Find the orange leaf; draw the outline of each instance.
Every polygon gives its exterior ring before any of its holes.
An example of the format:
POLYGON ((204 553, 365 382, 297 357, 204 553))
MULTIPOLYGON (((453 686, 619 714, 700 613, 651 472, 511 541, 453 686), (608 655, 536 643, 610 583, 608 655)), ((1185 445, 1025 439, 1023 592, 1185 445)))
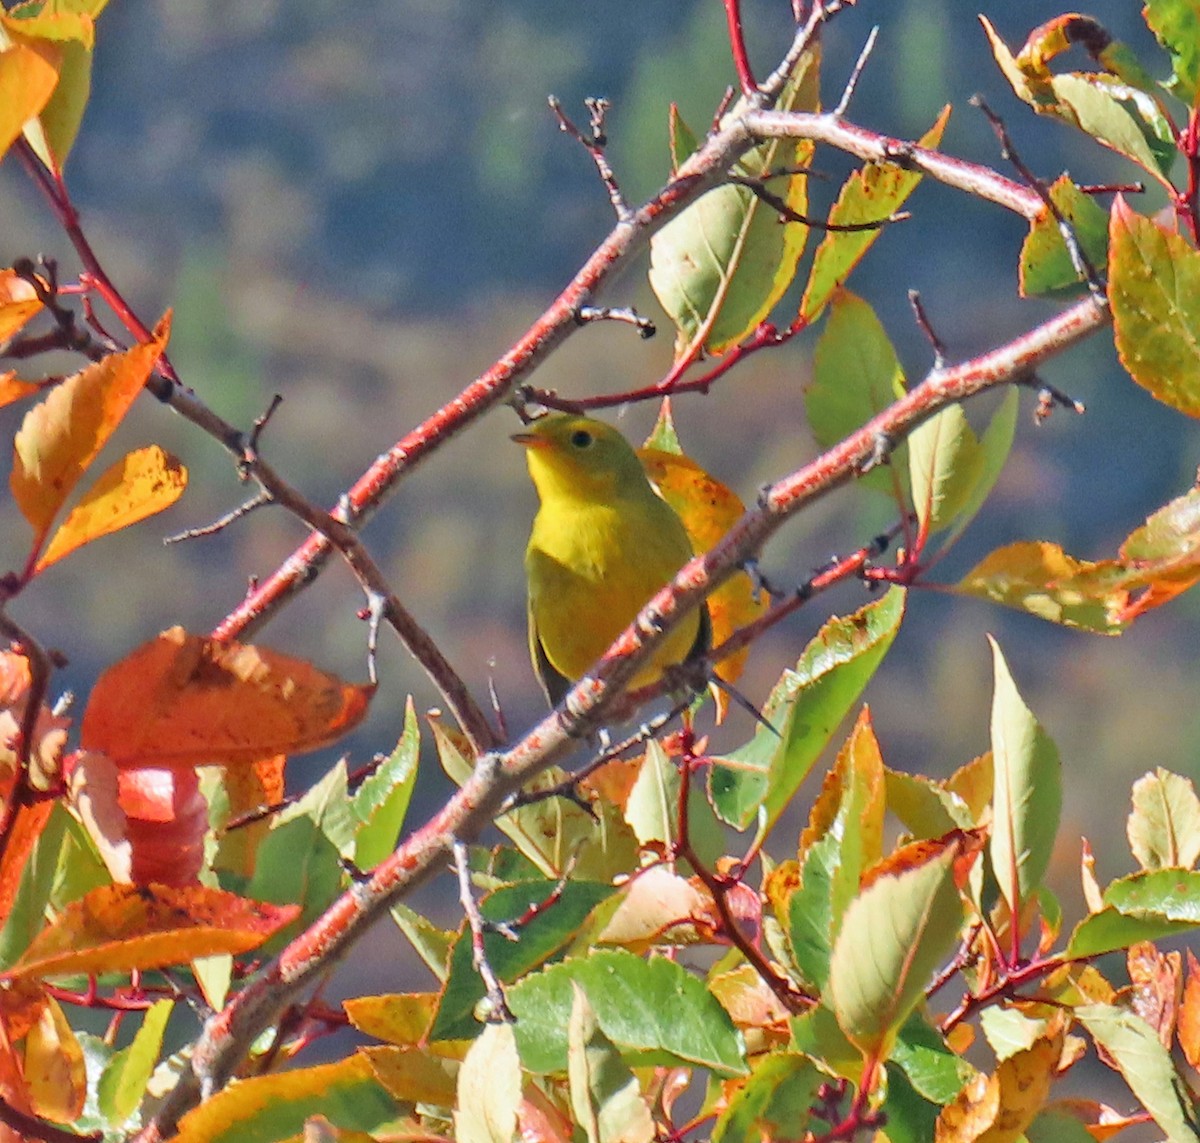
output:
POLYGON ((1187 977, 1178 1014, 1178 1035, 1180 1046, 1187 1061, 1193 1069, 1200 1069, 1200 964, 1190 949, 1187 952, 1187 977))
POLYGON ((152 341, 109 356, 65 380, 28 412, 14 440, 14 464, 10 479, 11 491, 22 513, 32 526, 39 544, 59 509, 128 411, 156 365, 169 336, 170 314, 159 323, 152 341))
POLYGON ((85 749, 106 753, 121 768, 132 764, 176 767, 256 762, 268 755, 313 750, 334 740, 355 726, 364 715, 374 687, 345 683, 306 662, 253 646, 219 642, 172 628, 105 671, 93 689, 83 719, 80 738, 85 749))
MULTIPOLYGON (((30 282, 11 269, 2 269, 0 273, 0 340, 5 340, 13 335, 41 310, 42 304, 38 299, 37 294, 30 282)), ((5 53, 0 55, 0 60, 4 59, 5 53)))
MULTIPOLYGON (((644 467, 664 498, 681 517, 696 553, 703 553, 716 544, 744 513, 744 506, 737 495, 686 456, 654 448, 643 448, 637 451, 644 467)), ((756 598, 751 578, 743 572, 736 575, 709 596, 708 605, 713 631, 713 647, 718 646, 736 629, 749 623, 767 610, 766 599, 756 598)), ((749 649, 745 648, 716 664, 716 674, 727 682, 733 683, 741 674, 749 649)))
POLYGON ((24 1059, 24 1073, 34 1114, 49 1121, 62 1124, 71 1124, 82 1114, 87 1092, 87 1077, 82 1049, 57 1001, 48 997, 37 1023, 33 1025, 26 1039, 24 1059))
POLYGON ((13 370, 5 373, 0 373, 0 407, 4 407, 40 390, 40 386, 34 383, 21 380, 13 370))
POLYGON ((1177 1017, 1182 995, 1182 957, 1179 951, 1160 953, 1151 942, 1137 942, 1127 950, 1127 965, 1131 983, 1131 1007, 1157 1034, 1162 1045, 1169 1049, 1174 1038, 1177 1017))
POLYGON ((26 121, 38 115, 50 98, 58 81, 58 68, 61 60, 62 50, 51 44, 28 42, 17 42, 0 52, 0 157, 4 154, 22 131, 26 121))
POLYGON ((154 444, 131 452, 104 472, 69 514, 57 531, 35 568, 35 574, 91 541, 130 526, 168 508, 178 500, 187 485, 187 470, 178 459, 154 444))
POLYGON ((43 799, 30 806, 23 806, 17 811, 0 865, 0 926, 7 919, 12 909, 26 863, 35 843, 45 827, 53 808, 53 802, 43 799))
POLYGON ((294 919, 300 911, 297 905, 276 905, 253 901, 223 891, 200 886, 186 887, 111 885, 97 888, 67 906, 54 923, 39 933, 6 977, 17 979, 77 974, 124 973, 185 963, 198 957, 222 953, 236 955, 255 948, 294 919))

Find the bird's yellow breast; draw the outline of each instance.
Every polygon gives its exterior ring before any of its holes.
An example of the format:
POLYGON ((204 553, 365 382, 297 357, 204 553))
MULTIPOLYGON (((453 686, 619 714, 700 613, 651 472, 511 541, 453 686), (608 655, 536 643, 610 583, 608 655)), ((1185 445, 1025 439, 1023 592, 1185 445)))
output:
MULTIPOLYGON (((673 509, 647 489, 648 496, 601 504, 567 498, 543 504, 537 515, 526 554, 531 631, 552 667, 567 679, 579 679, 655 594, 693 554, 686 532, 673 509)), ((699 613, 692 613, 676 628, 629 685, 634 688, 653 683, 666 667, 682 662, 696 642, 700 621, 699 613)))

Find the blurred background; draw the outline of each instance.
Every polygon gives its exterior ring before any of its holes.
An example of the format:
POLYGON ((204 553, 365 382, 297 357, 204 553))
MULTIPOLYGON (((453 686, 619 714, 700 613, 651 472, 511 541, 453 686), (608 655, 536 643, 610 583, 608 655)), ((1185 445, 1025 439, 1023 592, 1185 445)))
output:
MULTIPOLYGON (((311 497, 330 504, 379 452, 453 396, 527 328, 611 226, 610 206, 584 151, 560 133, 545 100, 553 92, 582 123, 585 95, 610 98, 610 157, 629 199, 640 200, 668 174, 667 113, 671 100, 702 131, 732 74, 719 0, 361 0, 352 6, 332 0, 114 0, 100 20, 92 100, 66 176, 99 257, 148 323, 173 306, 172 360, 187 384, 226 418, 247 427, 277 392, 285 398, 265 437, 268 458, 311 497)), ((1095 839, 1102 881, 1132 868, 1121 834, 1132 781, 1155 765, 1196 774, 1198 604, 1194 594, 1146 618, 1119 641, 1075 633, 989 606, 918 589, 894 651, 867 693, 888 764, 943 776, 987 748, 991 682, 985 631, 998 635, 1022 692, 1060 747, 1065 767, 1065 816, 1054 880, 1070 920, 1079 915, 1079 835, 1095 839)), ((543 709, 525 651, 522 551, 535 504, 508 409, 500 407, 408 479, 365 533, 398 592, 480 696, 492 678, 515 736, 543 709)), ((160 536, 211 522, 246 496, 225 453, 148 400, 122 429, 125 444, 161 442, 190 466, 191 488, 170 514, 95 545, 48 573, 20 601, 16 617, 72 660, 62 680, 84 697, 100 669, 167 625, 207 631, 242 597, 249 577, 269 574, 304 535, 281 511, 262 511, 214 538, 163 548, 160 536)), ((1045 370, 1045 378, 1088 405, 1084 418, 1059 412, 1037 429, 1026 397, 1016 447, 996 494, 935 578, 952 583, 994 546, 1018 539, 1049 538, 1084 559, 1106 557, 1145 516, 1195 480, 1198 430, 1132 385, 1101 336, 1045 370)), ((1066 169, 1080 182, 1129 181, 1136 172, 1060 124, 1038 120, 1007 92, 971 8, 944 0, 864 0, 827 28, 824 98, 833 103, 873 23, 880 39, 848 114, 863 125, 905 138, 924 132, 945 102, 954 105, 944 149, 1004 169, 991 129, 966 99, 979 91, 1006 120, 1026 162, 1047 181, 1066 169)), ((926 180, 910 202, 914 219, 887 231, 850 285, 876 306, 912 379, 931 363, 904 296, 915 287, 952 356, 968 356, 1023 331, 1056 308, 1015 296, 1021 220, 926 180)), ((802 414, 813 336, 736 369, 708 396, 679 400, 675 416, 686 450, 744 497, 816 454, 802 414)), ((361 601, 348 574, 333 565, 316 586, 280 614, 258 639, 355 679, 366 677, 361 601)), ((649 341, 611 323, 582 330, 534 377, 535 384, 581 395, 652 383, 670 366, 671 334, 649 341)), ((886 520, 865 493, 852 488, 823 503, 780 536, 763 561, 775 581, 797 584, 833 555, 857 548, 886 520)), ((0 263, 44 251, 74 270, 70 249, 13 161, 0 166, 0 263)), ((394 743, 408 692, 423 710, 438 698, 399 646, 384 638, 382 687, 369 722, 349 744, 352 768, 394 743)), ((859 606, 866 594, 851 587, 812 605, 756 646, 742 688, 759 700, 828 614, 859 606)), ((751 56, 763 74, 790 39, 786 0, 744 0, 751 56)), ((1170 70, 1129 3, 1097 0, 1090 11, 1164 80, 1170 70)), ((1059 4, 1010 0, 982 7, 1014 50, 1059 4)), ((644 260, 603 299, 661 317, 645 283, 644 260)), ((827 205, 849 165, 837 155, 818 153, 817 209, 827 205)), ((0 513, 5 567, 23 560, 25 528, 8 504, 0 513)), ((447 788, 430 756, 413 814, 420 819, 447 788)), ((656 410, 630 408, 620 424, 641 440, 656 410)), ((330 765, 327 751, 293 774, 297 781, 330 765)), ((716 743, 734 746, 748 731, 735 720, 716 743)), ((795 833, 787 826, 775 845, 781 856, 795 833)), ((22 413, 4 410, 6 433, 22 413)))

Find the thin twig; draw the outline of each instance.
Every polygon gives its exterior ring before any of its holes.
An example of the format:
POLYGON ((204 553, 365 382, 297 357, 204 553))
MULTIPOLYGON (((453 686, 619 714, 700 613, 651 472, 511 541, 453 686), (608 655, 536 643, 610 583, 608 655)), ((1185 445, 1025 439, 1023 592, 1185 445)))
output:
POLYGON ((982 96, 974 95, 969 102, 980 110, 988 120, 1000 144, 1002 157, 1009 161, 1031 188, 1038 194, 1050 216, 1054 219, 1077 275, 1083 279, 1092 295, 1099 301, 1106 301, 1106 293, 1100 275, 1082 247, 1073 226, 1058 207, 1044 182, 1036 177, 1019 156, 1002 119, 993 112, 982 96))
POLYGON ((194 539, 212 536, 222 531, 230 525, 255 511, 272 503, 273 499, 269 492, 261 489, 253 497, 209 524, 194 527, 166 537, 162 540, 165 546, 194 539))
POLYGON ((934 370, 943 368, 947 359, 947 351, 944 343, 934 330, 929 319, 919 292, 914 289, 910 289, 907 295, 918 327, 929 342, 933 350, 933 366, 934 370))
POLYGON ((864 69, 874 47, 879 31, 879 25, 874 25, 871 30, 857 60, 840 98, 832 113, 837 116, 841 116, 845 114, 864 69))
POLYGON ((484 920, 476 902, 470 878, 469 849, 463 841, 455 840, 452 845, 452 854, 459 887, 459 899, 471 931, 473 964, 484 984, 489 1006, 488 1019, 495 1022, 514 1023, 515 1017, 508 1005, 501 985, 489 963, 484 945, 484 936, 486 930, 501 931, 484 920))
POLYGON ((591 134, 586 136, 566 114, 560 101, 555 96, 549 96, 548 102, 559 123, 560 130, 572 137, 587 151, 595 166, 608 195, 615 214, 619 222, 629 222, 632 217, 632 212, 621 190, 605 154, 606 136, 604 124, 609 102, 603 98, 588 97, 585 101, 590 117, 591 134))

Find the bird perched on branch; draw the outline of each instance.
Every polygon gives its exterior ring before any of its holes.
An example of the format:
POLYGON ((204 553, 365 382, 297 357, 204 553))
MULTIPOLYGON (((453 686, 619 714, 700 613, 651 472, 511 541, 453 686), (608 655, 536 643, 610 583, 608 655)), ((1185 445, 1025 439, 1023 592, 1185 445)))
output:
MULTIPOLYGON (((526 552, 529 641, 534 666, 550 704, 557 705, 570 688, 604 652, 653 595, 667 583, 694 552, 680 517, 655 491, 633 447, 614 427, 589 417, 558 413, 539 419, 511 438, 525 447, 529 471, 541 501, 526 552)), ((629 683, 631 690, 656 682, 665 670, 709 649, 710 627, 707 608, 703 605, 684 617, 629 683)))

